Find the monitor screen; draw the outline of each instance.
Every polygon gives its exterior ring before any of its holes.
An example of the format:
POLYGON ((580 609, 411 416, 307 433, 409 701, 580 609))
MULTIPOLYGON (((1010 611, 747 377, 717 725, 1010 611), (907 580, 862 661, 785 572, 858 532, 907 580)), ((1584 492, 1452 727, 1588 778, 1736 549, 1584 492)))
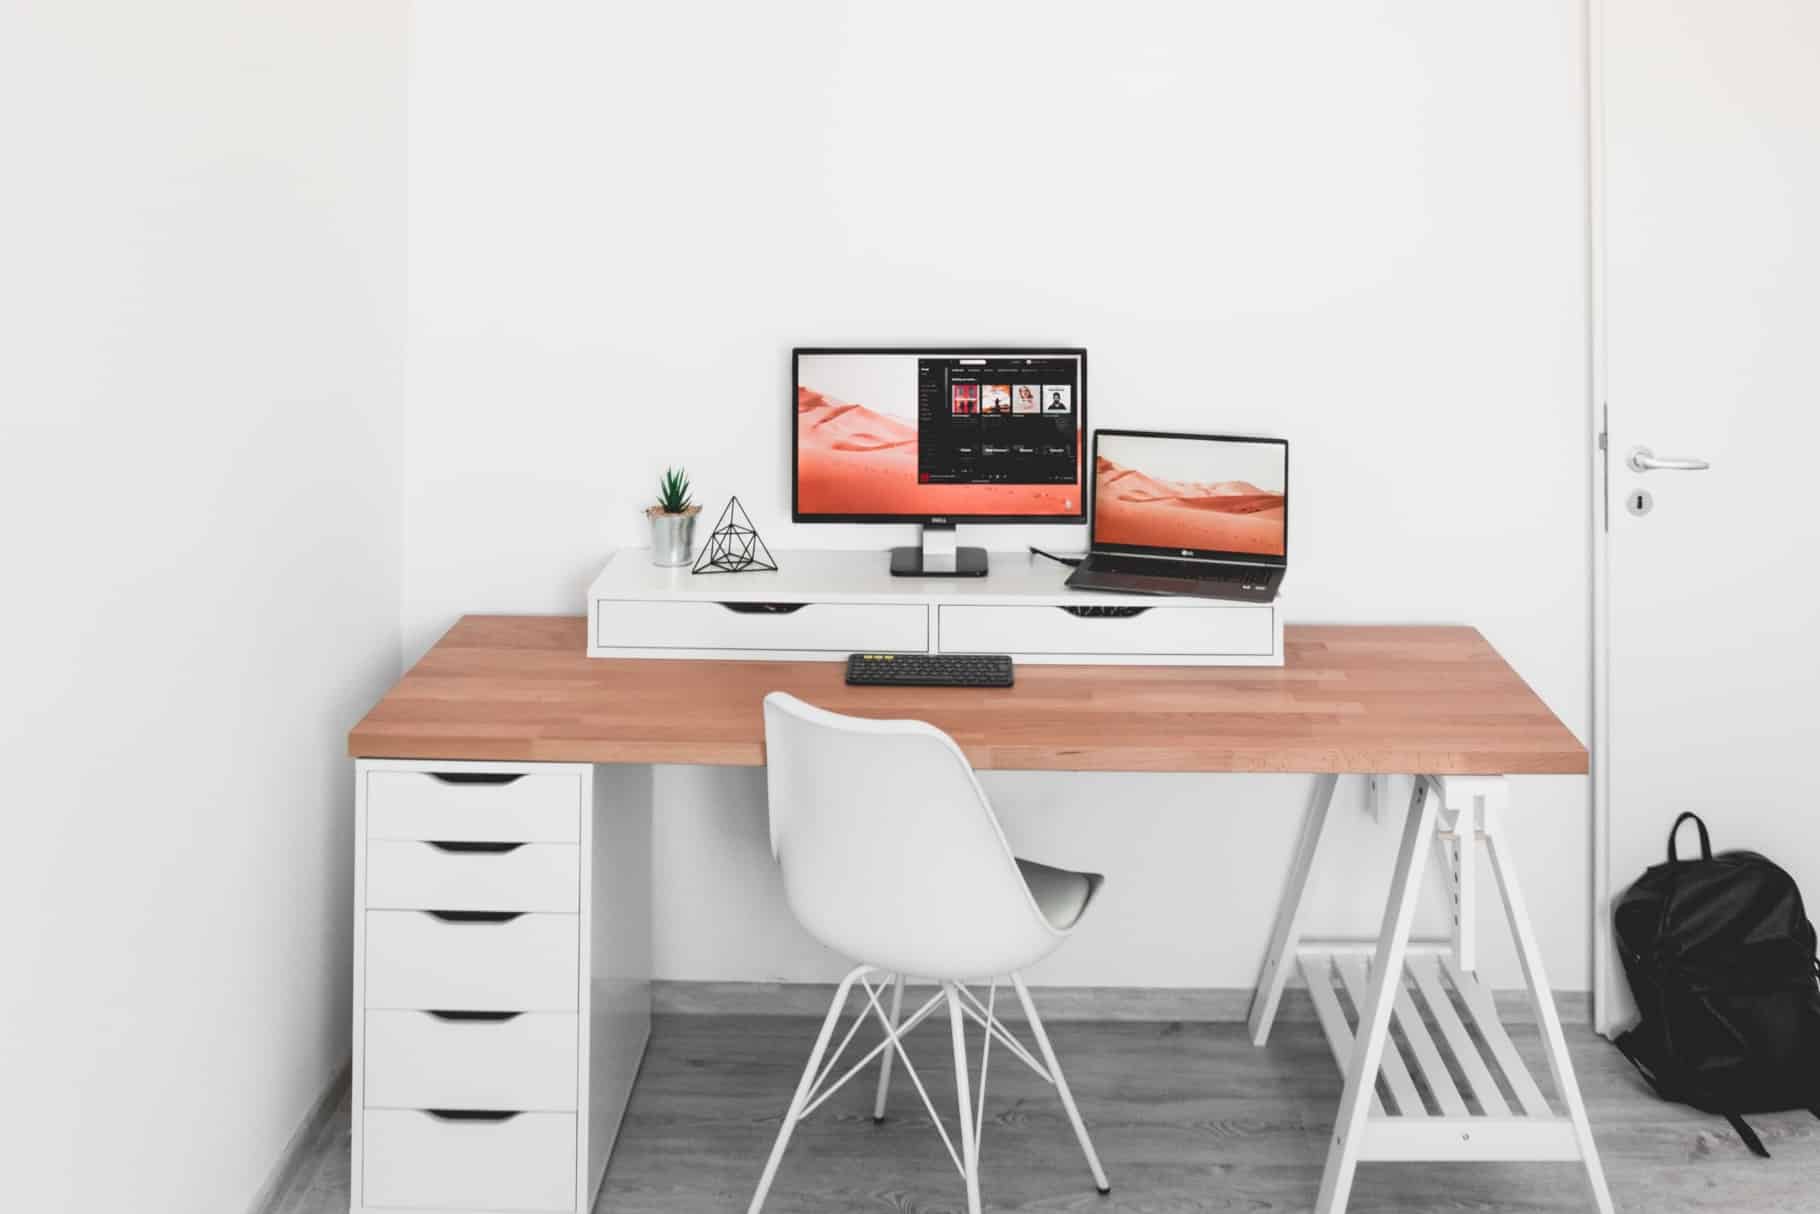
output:
POLYGON ((1286 557, 1287 513, 1287 444, 1286 440, 1126 432, 1102 430, 1095 434, 1095 498, 1091 538, 1095 547, 1164 550, 1176 555, 1286 557))
POLYGON ((1086 515, 1083 477, 1086 398, 1084 349, 911 350, 798 349, 794 358, 794 520, 799 521, 1082 521, 1086 515))

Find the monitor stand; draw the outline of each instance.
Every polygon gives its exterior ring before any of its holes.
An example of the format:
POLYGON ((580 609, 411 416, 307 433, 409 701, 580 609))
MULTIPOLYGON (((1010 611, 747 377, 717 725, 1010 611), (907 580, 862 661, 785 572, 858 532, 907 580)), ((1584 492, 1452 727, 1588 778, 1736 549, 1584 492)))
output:
POLYGON ((956 545, 956 527, 952 524, 924 524, 921 529, 921 546, 894 547, 891 551, 890 573, 898 577, 984 577, 989 567, 985 548, 956 545))

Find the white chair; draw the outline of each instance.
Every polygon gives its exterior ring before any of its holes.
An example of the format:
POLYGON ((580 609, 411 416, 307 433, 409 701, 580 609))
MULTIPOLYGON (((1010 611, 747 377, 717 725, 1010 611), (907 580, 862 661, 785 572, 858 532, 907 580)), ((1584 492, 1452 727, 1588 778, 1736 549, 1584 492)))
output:
POLYGON ((1103 881, 1099 875, 1072 872, 1015 859, 965 756, 947 734, 921 721, 856 719, 822 710, 780 692, 764 699, 770 836, 791 909, 806 929, 827 946, 858 962, 837 989, 748 1210, 760 1212, 796 1125, 873 1060, 881 1058, 873 1117, 882 1121, 894 1055, 914 1084, 965 1183, 969 1214, 980 1212, 979 1162, 985 1083, 995 1042, 1055 1087, 1101 1194, 1110 1187, 1020 971, 1049 954, 1069 936, 1103 881), (902 1039, 945 1003, 948 1014, 958 1100, 959 1152, 902 1046, 902 1039), (996 1016, 997 983, 1007 976, 1021 1005, 1041 1061, 996 1016), (882 1026, 885 1039, 830 1083, 842 1056, 868 1017, 882 1026), (830 1058, 828 1045, 854 986, 864 991, 865 1005, 830 1058), (906 976, 937 981, 941 988, 906 1017, 901 1015, 906 976), (983 1028, 975 1104, 964 1028, 969 1019, 983 1028), (989 983, 984 1001, 967 984, 989 983), (881 1002, 889 982, 889 1012, 881 1002))

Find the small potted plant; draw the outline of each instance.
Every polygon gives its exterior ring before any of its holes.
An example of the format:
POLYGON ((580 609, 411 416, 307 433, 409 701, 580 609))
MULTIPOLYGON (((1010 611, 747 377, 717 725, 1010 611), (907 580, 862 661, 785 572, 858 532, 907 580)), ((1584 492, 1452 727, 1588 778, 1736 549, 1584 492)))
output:
POLYGON ((651 526, 653 564, 663 567, 689 566, 693 556, 693 533, 695 520, 701 509, 690 497, 690 483, 684 470, 672 467, 660 478, 657 502, 645 510, 651 526))

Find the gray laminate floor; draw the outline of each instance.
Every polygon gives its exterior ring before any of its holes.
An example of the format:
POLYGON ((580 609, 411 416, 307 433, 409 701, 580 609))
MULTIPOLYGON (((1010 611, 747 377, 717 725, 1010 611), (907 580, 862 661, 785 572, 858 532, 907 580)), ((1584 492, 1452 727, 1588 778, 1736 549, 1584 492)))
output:
MULTIPOLYGON (((1267 1050, 1251 1049, 1240 1024, 1059 1022, 1051 1032, 1114 1185, 1110 1198, 1097 1197, 1059 1107, 1044 1084, 995 1050, 983 1143, 983 1187, 988 1210, 1165 1214, 1171 1212, 1308 1210, 1315 1195, 1340 1081, 1318 1028, 1305 1022, 1280 1024, 1267 1050)), ((744 1210, 818 1023, 800 1018, 685 1016, 660 1019, 597 1212, 744 1210)), ((1774 1159, 1752 1158, 1719 1119, 1656 1101, 1610 1045, 1579 1028, 1569 1033, 1618 1209, 1634 1213, 1820 1211, 1820 1121, 1805 1113, 1752 1117, 1774 1159)), ((949 1211, 959 1208, 960 1184, 913 1090, 899 1076, 891 1120, 877 1127, 870 1120, 870 1091, 856 1080, 799 1129, 767 1208, 777 1214, 843 1211, 949 1211)), ((1353 1211, 1561 1211, 1589 1209, 1580 1169, 1566 1164, 1446 1165, 1366 1164, 1361 1170, 1353 1211)), ((342 1109, 278 1206, 280 1214, 342 1214, 348 1199, 348 1122, 342 1109)), ((924 1027, 911 1051, 942 1109, 951 1101, 945 1024, 924 1027)), ((1511 1029, 1547 1087, 1532 1031, 1511 1029)))

